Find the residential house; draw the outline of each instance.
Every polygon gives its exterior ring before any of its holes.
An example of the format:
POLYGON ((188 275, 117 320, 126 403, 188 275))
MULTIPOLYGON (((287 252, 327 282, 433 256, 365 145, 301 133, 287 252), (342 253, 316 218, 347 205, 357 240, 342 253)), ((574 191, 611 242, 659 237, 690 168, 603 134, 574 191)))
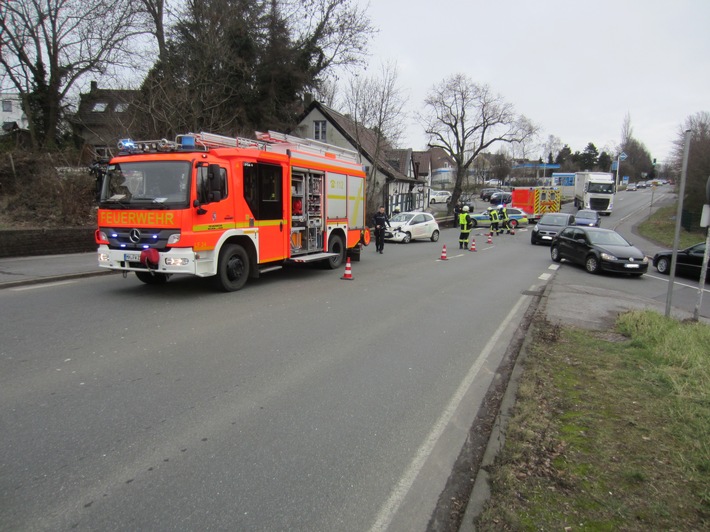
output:
POLYGON ((26 115, 23 109, 21 97, 19 93, 1 92, 0 95, 1 109, 0 107, 2 128, 0 134, 6 134, 21 129, 26 130, 30 126, 26 115))
POLYGON ((326 106, 317 101, 312 101, 303 113, 297 126, 290 133, 303 138, 312 139, 355 151, 360 155, 361 161, 368 176, 368 212, 372 212, 382 203, 391 213, 397 206, 404 210, 421 210, 427 206, 428 179, 416 168, 412 150, 396 150, 381 140, 378 147, 377 133, 356 123, 353 119, 326 106))
POLYGON ((97 82, 92 81, 89 93, 81 94, 77 113, 70 118, 75 135, 83 141, 84 159, 87 164, 92 160, 111 157, 116 148, 119 139, 129 137, 135 114, 131 104, 137 98, 139 91, 133 90, 99 89, 97 82))

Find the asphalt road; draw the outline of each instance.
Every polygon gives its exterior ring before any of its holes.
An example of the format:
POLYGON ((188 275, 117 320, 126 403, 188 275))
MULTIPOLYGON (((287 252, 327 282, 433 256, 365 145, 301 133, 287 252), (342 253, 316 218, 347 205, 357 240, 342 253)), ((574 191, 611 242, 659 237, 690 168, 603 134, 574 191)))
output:
MULTIPOLYGON (((447 229, 438 243, 386 244, 384 256, 369 248, 360 262, 352 263, 353 281, 341 280, 342 271, 324 271, 313 267, 293 268, 267 275, 234 295, 213 292, 205 280, 183 278, 155 288, 115 275, 0 290, 0 402, 0 530, 194 530, 424 530, 505 348, 528 305, 553 276, 563 296, 547 302, 550 317, 578 315, 580 320, 615 309, 613 301, 638 297, 639 305, 664 300, 668 279, 652 272, 640 279, 591 274, 572 264, 552 264, 547 247, 530 245, 528 232, 496 238, 491 246, 477 234, 477 253, 457 250, 457 231, 447 229), (443 243, 449 260, 440 261, 443 243)), ((619 194, 616 213, 602 222, 635 239, 631 228, 649 204, 650 193, 619 194)), ((707 318, 709 295, 701 311, 707 318)))
POLYGON ((343 271, 324 271, 310 266, 271 273, 236 294, 215 293, 204 279, 180 279, 159 287, 145 286, 134 277, 106 276, 6 289, 1 292, 0 351, 0 472, 0 529, 5 530, 411 530, 425 527, 506 347, 533 295, 546 282, 538 278, 550 265, 544 250, 531 256, 526 233, 499 238, 489 247, 479 235, 477 253, 457 250, 458 232, 448 229, 438 243, 387 244, 383 256, 368 248, 362 260, 352 265, 353 281, 340 280, 343 271), (443 243, 447 245, 448 260, 440 261, 443 243))

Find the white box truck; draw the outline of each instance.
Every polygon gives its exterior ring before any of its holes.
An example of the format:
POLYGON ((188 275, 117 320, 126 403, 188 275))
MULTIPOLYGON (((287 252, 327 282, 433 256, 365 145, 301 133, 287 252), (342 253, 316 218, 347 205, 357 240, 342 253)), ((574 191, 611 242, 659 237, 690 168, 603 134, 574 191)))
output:
POLYGON ((589 209, 594 210, 603 215, 610 215, 612 211, 616 189, 614 176, 610 173, 596 172, 577 172, 575 175, 575 195, 574 204, 579 209, 589 209))

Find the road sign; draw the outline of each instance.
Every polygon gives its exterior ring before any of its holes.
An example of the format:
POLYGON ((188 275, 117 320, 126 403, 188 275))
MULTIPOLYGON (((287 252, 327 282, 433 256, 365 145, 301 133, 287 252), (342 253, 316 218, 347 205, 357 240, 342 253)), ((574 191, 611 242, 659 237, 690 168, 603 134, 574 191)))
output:
POLYGON ((625 161, 627 158, 627 154, 626 156, 625 152, 621 152, 621 154, 619 156, 619 160, 621 161, 625 161))

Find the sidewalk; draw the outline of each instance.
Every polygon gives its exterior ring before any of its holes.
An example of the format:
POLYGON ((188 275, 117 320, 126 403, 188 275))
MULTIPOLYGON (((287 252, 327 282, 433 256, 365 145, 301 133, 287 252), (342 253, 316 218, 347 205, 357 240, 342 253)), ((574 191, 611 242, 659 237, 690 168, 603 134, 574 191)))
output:
POLYGON ((0 289, 23 285, 97 275, 105 275, 113 272, 99 268, 96 252, 85 253, 37 256, 0 258, 0 289))

